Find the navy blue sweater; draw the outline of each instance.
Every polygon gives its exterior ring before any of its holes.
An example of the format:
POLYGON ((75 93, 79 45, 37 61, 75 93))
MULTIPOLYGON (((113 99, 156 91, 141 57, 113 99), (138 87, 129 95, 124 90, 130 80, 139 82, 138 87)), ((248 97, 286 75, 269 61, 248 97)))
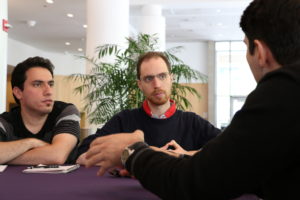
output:
POLYGON ((117 114, 103 126, 103 128, 97 130, 96 134, 87 137, 79 148, 79 155, 87 151, 91 142, 97 137, 115 133, 128 132, 132 132, 138 129, 144 131, 145 137, 145 141, 152 146, 161 147, 173 139, 186 150, 196 150, 200 148, 211 139, 217 136, 220 131, 207 121, 195 113, 178 110, 170 117, 166 119, 155 119, 147 115, 143 108, 137 108, 139 109, 125 110, 117 114))

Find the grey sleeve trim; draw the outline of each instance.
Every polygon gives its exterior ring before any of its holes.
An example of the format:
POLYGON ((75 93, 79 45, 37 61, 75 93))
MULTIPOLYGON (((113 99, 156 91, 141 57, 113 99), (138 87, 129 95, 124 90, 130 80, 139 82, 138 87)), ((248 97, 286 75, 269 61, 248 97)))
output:
POLYGON ((5 133, 6 131, 6 130, 2 122, 0 122, 0 129, 1 127, 4 131, 5 133))
POLYGON ((74 114, 70 115, 68 115, 59 119, 56 123, 55 126, 56 126, 62 121, 66 120, 70 120, 78 122, 80 122, 80 117, 78 115, 74 114))

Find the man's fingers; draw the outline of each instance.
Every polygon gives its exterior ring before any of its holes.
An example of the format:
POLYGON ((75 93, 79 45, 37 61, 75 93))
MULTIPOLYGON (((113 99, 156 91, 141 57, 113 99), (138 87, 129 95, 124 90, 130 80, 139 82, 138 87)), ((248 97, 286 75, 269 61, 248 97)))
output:
POLYGON ((101 145, 97 145, 95 146, 91 146, 87 152, 86 153, 86 159, 88 159, 96 154, 102 153, 101 152, 101 145))
POLYGON ((105 173, 107 171, 111 168, 107 167, 110 165, 106 163, 108 162, 103 162, 102 164, 101 162, 101 167, 99 169, 97 173, 98 176, 103 176, 105 173))
POLYGON ((102 153, 97 153, 99 154, 95 154, 91 156, 88 158, 87 158, 86 162, 86 166, 89 167, 96 165, 99 165, 99 163, 101 167, 102 166, 101 163, 104 159, 104 156, 103 158, 102 153))

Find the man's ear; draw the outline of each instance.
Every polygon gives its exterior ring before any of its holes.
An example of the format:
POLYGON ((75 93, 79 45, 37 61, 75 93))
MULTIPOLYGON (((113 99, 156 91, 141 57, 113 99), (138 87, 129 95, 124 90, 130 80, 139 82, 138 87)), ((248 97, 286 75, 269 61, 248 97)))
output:
POLYGON ((266 65, 267 61, 267 47, 262 41, 258 40, 254 40, 254 43, 255 49, 257 52, 257 60, 260 67, 262 67, 266 65))
POLYGON ((257 50, 257 57, 258 63, 260 67, 264 68, 263 70, 267 71, 271 71, 279 68, 280 66, 274 57, 273 54, 268 46, 262 41, 258 40, 254 40, 254 44, 257 50))
POLYGON ((16 98, 20 100, 22 97, 22 90, 19 88, 15 86, 12 90, 13 93, 16 98))

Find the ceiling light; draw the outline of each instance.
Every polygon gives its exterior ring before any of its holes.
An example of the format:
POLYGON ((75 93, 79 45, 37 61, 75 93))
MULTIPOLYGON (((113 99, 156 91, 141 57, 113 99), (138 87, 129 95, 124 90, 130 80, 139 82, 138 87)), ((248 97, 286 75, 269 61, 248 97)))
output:
POLYGON ((68 46, 72 44, 69 42, 65 42, 65 46, 66 44, 68 46))
POLYGON ((30 27, 34 27, 36 25, 36 21, 34 20, 30 20, 26 21, 26 22, 29 28, 30 27))
POLYGON ((219 13, 221 12, 221 9, 217 9, 216 12, 219 13))
POLYGON ((83 28, 87 28, 87 25, 85 24, 84 23, 83 28))
POLYGON ((70 18, 73 18, 75 16, 71 13, 69 13, 66 15, 70 18))
POLYGON ((47 0, 45 1, 49 4, 53 4, 55 2, 52 0, 47 0))
POLYGON ((80 52, 82 52, 84 50, 81 48, 76 49, 80 52))

